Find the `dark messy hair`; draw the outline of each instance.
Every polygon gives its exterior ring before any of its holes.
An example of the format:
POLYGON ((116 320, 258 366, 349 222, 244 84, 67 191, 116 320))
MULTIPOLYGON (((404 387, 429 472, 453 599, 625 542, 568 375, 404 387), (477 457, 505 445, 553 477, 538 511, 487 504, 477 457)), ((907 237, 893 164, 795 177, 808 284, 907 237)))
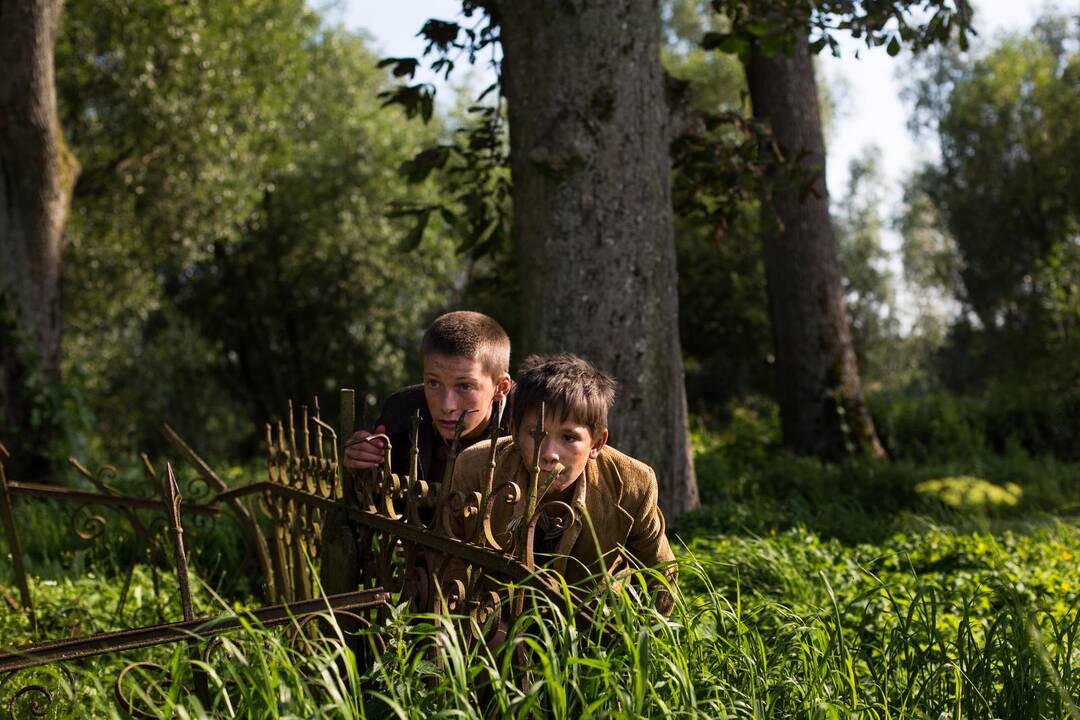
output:
POLYGON ((454 311, 441 316, 434 321, 424 334, 421 344, 421 356, 425 358, 429 354, 435 354, 479 360, 485 371, 497 381, 509 369, 510 353, 510 340, 502 326, 494 319, 484 314, 470 311, 454 311))
POLYGON ((578 356, 566 352, 547 356, 530 356, 521 364, 511 398, 512 416, 512 429, 516 434, 526 414, 544 402, 546 419, 559 417, 561 422, 571 418, 588 427, 594 436, 608 428, 607 417, 615 396, 615 381, 578 356))

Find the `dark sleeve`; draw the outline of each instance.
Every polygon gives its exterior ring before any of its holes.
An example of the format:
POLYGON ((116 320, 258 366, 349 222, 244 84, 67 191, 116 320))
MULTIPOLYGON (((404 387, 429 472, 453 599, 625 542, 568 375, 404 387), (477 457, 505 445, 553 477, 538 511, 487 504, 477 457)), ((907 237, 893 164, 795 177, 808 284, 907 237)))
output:
POLYGON ((391 465, 395 473, 406 473, 409 460, 411 421, 416 411, 420 410, 422 422, 429 422, 426 402, 422 385, 414 385, 399 390, 386 399, 382 407, 376 426, 385 426, 385 434, 389 437, 391 445, 391 465))
POLYGON ((389 396, 383 404, 376 425, 383 425, 388 435, 393 435, 403 433, 407 436, 411 426, 411 419, 419 408, 422 418, 426 419, 428 413, 422 385, 414 385, 402 389, 389 396))

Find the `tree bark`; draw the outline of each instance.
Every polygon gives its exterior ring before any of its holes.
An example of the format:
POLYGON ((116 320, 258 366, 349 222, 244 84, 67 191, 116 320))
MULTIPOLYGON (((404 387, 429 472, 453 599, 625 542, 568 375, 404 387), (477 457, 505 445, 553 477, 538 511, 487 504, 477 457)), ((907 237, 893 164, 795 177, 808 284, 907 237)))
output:
POLYGON ((660 506, 670 518, 700 505, 689 440, 685 386, 678 327, 677 281, 670 186, 670 122, 660 57, 660 14, 657 0, 563 0, 559 2, 515 2, 498 3, 503 52, 502 81, 508 99, 515 230, 523 293, 523 344, 527 352, 571 351, 581 355, 618 379, 619 389, 610 427, 612 445, 650 464, 658 474, 660 506))
POLYGON ((825 151, 815 77, 806 34, 797 38, 789 55, 766 56, 752 46, 747 73, 754 116, 768 122, 786 160, 798 162, 794 178, 790 173, 775 172, 763 199, 764 257, 776 362, 777 387, 784 444, 797 452, 833 461, 858 452, 885 457, 864 400, 846 313, 825 177, 825 151))
POLYGON ((63 140, 57 113, 53 56, 62 5, 61 0, 0 0, 0 213, 0 414, 4 433, 12 435, 13 464, 36 475, 43 471, 42 454, 51 438, 48 426, 31 426, 32 393, 40 391, 45 383, 59 383, 61 351, 61 294, 60 281, 64 231, 72 191, 80 167, 63 140))

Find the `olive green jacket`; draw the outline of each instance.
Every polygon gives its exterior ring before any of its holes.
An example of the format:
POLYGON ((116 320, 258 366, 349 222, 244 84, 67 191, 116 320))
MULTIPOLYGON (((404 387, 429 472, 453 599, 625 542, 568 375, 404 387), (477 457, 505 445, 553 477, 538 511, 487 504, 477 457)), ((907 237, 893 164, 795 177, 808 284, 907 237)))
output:
MULTIPOLYGON (((570 503, 575 509, 575 522, 566 528, 558 544, 557 554, 569 556, 566 560, 555 564, 569 583, 576 584, 606 569, 610 573, 630 565, 648 567, 673 561, 674 557, 665 534, 665 520, 657 504, 658 490, 654 472, 649 466, 605 445, 596 459, 590 459, 584 472, 584 484, 579 480, 575 485, 570 503)), ((524 494, 530 477, 517 445, 509 436, 496 441, 496 469, 492 487, 496 489, 504 482, 514 481, 523 495, 514 503, 494 502, 491 526, 493 537, 503 544, 510 538, 509 526, 523 513, 524 494)), ((467 449, 458 457, 453 476, 453 490, 483 493, 489 471, 488 458, 491 441, 483 441, 467 449)), ((674 581, 675 565, 666 568, 667 575, 674 581)))

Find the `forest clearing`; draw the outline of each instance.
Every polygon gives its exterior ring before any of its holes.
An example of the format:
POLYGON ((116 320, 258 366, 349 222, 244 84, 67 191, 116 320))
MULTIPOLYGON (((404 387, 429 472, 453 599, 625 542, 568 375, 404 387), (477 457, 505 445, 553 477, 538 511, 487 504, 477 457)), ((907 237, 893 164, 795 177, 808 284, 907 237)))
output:
MULTIPOLYGON (((1080 15, 1047 6, 1027 26, 975 33, 992 0, 875 3, 790 0, 568 0, 559 4, 466 0, 416 26, 416 57, 384 53, 385 39, 343 24, 334 8, 299 0, 0 0, 0 718, 232 718, 633 717, 1080 720, 1080 15), (838 130, 850 90, 821 71, 825 54, 858 63, 853 50, 890 57, 918 154, 898 186, 884 171, 881 145, 851 149, 838 130), (615 456, 614 554, 606 554, 593 520, 599 464, 615 456), (495 327, 462 353, 442 349, 432 330, 464 316, 495 327), (569 366, 576 383, 563 395, 528 394, 538 374, 569 366), (597 559, 586 582, 566 582, 591 528, 597 559), (496 482, 498 447, 522 462, 513 482, 496 482), (853 159, 839 187, 824 170, 839 146, 853 159), (474 493, 456 474, 467 460, 490 474, 474 493), (481 379, 443 382, 449 358, 481 379), (646 478, 643 500, 626 509, 634 474, 646 478), (659 562, 633 563, 646 533, 659 562), (576 442, 582 464, 562 478, 576 442), (541 467, 555 442, 568 451, 541 467)), ((354 0, 345 13, 377 12, 354 0)))

